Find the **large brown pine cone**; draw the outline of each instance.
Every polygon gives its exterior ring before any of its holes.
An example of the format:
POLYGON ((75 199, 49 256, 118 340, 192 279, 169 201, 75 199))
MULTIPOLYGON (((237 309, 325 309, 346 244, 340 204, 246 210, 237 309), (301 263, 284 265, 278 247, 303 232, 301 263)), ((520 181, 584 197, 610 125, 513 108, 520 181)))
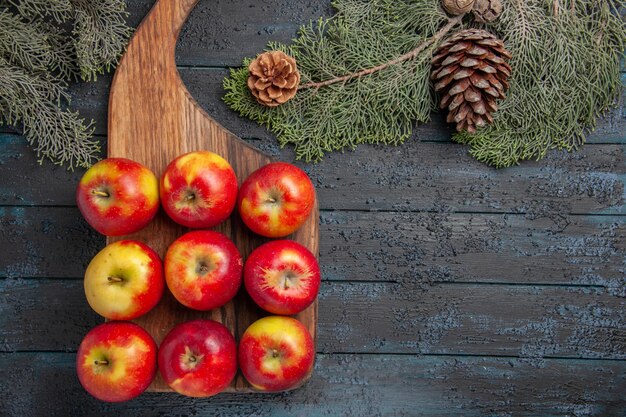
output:
POLYGON ((509 85, 507 80, 511 73, 511 67, 507 62, 511 57, 510 52, 505 49, 503 41, 487 31, 478 29, 467 29, 453 35, 439 47, 432 59, 432 73, 431 78, 435 84, 435 90, 441 94, 440 109, 448 108, 447 122, 456 124, 457 131, 475 132, 477 127, 482 127, 493 121, 492 113, 497 110, 496 100, 504 98, 509 85))
POLYGON ((280 51, 272 51, 261 54, 249 64, 249 75, 247 83, 250 90, 260 104, 271 107, 276 107, 292 98, 296 93, 300 80, 300 75, 296 65, 295 59, 280 51))

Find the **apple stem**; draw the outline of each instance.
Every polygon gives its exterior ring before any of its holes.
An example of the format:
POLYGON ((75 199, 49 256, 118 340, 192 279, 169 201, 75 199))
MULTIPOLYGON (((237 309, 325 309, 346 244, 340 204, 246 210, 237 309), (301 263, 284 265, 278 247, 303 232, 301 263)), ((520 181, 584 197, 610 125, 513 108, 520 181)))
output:
POLYGON ((110 276, 107 278, 109 282, 113 282, 117 283, 118 282, 122 282, 123 280, 122 278, 113 276, 110 276))
POLYGON ((269 197, 267 200, 267 202, 272 203, 276 203, 277 200, 275 198, 269 197))
POLYGON ((289 284, 289 280, 290 279, 286 278, 284 280, 284 289, 289 289, 290 285, 289 284))
POLYGON ((108 360, 95 360, 94 363, 96 365, 107 365, 109 364, 108 360))
POLYGON ((273 358, 277 358, 279 355, 278 351, 275 349, 273 349, 272 352, 272 356, 273 358))
POLYGON ((186 200, 189 201, 191 201, 195 199, 196 198, 195 194, 189 194, 186 196, 186 200))
POLYGON ((106 192, 102 191, 95 190, 91 192, 93 193, 92 194, 99 196, 106 197, 110 197, 110 194, 106 192))

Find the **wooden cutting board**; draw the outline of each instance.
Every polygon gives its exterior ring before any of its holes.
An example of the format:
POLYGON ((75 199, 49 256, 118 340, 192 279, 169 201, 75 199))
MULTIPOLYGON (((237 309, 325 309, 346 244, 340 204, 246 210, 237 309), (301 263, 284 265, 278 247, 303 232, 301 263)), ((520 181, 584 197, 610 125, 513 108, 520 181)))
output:
MULTIPOLYGON (((142 163, 160 177, 168 163, 181 154, 198 150, 209 150, 226 158, 232 165, 240 183, 254 170, 272 161, 269 156, 252 147, 221 126, 204 111, 190 95, 179 76, 175 63, 175 48, 178 35, 186 19, 198 0, 158 0, 137 30, 115 74, 110 91, 108 127, 108 157, 125 157, 142 163)), ((181 306, 168 291, 153 311, 134 321, 150 333, 158 344, 175 324, 197 318, 208 318, 224 323, 238 340, 250 323, 265 315, 249 298, 243 287, 235 299, 219 309, 207 312, 194 311, 181 306)), ((137 239, 146 243, 163 256, 170 243, 188 230, 174 223, 161 210, 154 221, 140 232, 127 236, 107 239, 107 243, 126 238, 137 239)), ((230 219, 214 229, 231 237, 245 258, 255 248, 267 240, 247 230, 235 212, 230 219)), ((316 201, 312 214, 302 228, 287 238, 300 242, 318 256, 318 205, 316 201)), ((316 341, 317 301, 295 317, 302 322, 316 341)), ((252 389, 239 372, 229 391, 252 392, 252 389)), ((148 390, 153 391, 171 391, 159 374, 148 390)))

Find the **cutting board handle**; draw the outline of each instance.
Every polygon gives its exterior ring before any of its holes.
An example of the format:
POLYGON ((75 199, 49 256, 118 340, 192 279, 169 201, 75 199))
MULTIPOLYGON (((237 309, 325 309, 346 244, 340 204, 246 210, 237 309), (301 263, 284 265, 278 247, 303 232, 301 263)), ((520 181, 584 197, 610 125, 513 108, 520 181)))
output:
MULTIPOLYGON (((138 39, 145 39, 158 40, 158 42, 152 42, 148 44, 143 44, 142 47, 150 47, 156 53, 160 53, 167 56, 169 59, 173 59, 177 40, 180 32, 187 18, 199 0, 157 0, 149 13, 142 22, 133 40, 138 39), (143 34, 142 31, 146 31, 150 33, 143 34)), ((133 42, 130 43, 129 48, 133 46, 133 42)))

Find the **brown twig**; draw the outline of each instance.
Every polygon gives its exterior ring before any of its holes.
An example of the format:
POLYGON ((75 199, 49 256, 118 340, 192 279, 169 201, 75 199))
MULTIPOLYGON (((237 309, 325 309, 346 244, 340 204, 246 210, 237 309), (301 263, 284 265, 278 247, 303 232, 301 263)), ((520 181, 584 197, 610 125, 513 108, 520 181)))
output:
POLYGON ((558 19, 559 15, 559 0, 553 0, 553 13, 554 17, 558 19))
POLYGON ((429 46, 438 41, 449 33, 451 29, 462 21, 463 16, 461 15, 449 19, 447 24, 443 27, 434 35, 430 38, 424 41, 414 49, 405 54, 383 64, 374 67, 338 77, 319 82, 314 82, 302 84, 298 87, 299 90, 311 88, 319 89, 321 87, 347 81, 377 72, 390 66, 398 64, 414 58, 429 46))

